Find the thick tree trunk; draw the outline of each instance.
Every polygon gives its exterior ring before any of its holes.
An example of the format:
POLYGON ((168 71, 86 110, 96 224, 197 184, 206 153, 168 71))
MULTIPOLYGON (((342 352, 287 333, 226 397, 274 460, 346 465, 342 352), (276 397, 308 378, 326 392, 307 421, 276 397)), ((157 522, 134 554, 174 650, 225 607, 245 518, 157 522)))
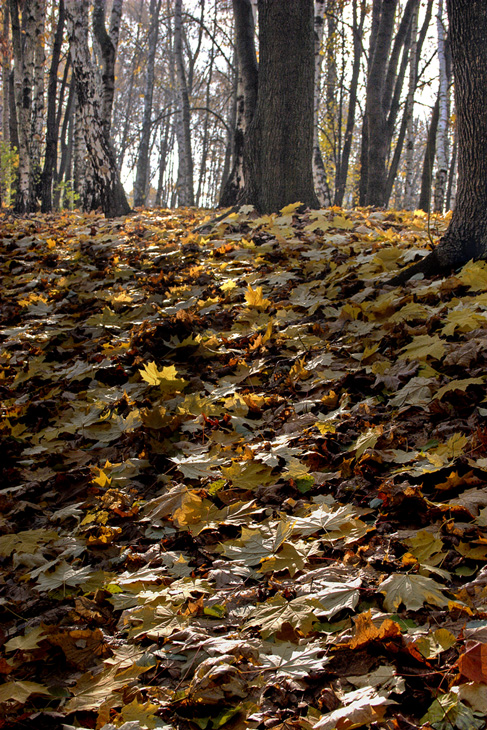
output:
POLYGON ((402 283, 419 272, 427 276, 450 270, 465 263, 471 259, 487 257, 487 100, 485 92, 487 69, 487 6, 484 0, 446 0, 450 24, 450 37, 455 85, 455 97, 457 117, 458 151, 458 185, 454 211, 446 234, 434 250, 425 258, 401 272, 391 280, 392 285, 402 283))
POLYGON ((47 101, 46 142, 43 172, 41 178, 41 210, 45 213, 52 211, 52 185, 57 156, 57 148, 59 125, 56 116, 57 84, 57 78, 64 28, 65 15, 64 0, 59 0, 58 19, 51 55, 51 63, 49 73, 47 101))
POLYGON ((149 152, 152 127, 152 113, 154 82, 155 60, 159 28, 159 19, 161 0, 150 0, 150 17, 148 51, 146 81, 144 95, 144 109, 141 135, 138 153, 136 174, 134 186, 134 206, 140 207, 145 205, 150 175, 150 167, 149 152))
POLYGON ((66 16, 73 72, 79 109, 81 116, 87 151, 93 174, 94 189, 92 193, 93 199, 100 199, 103 211, 108 218, 124 215, 131 211, 120 181, 113 150, 105 134, 104 126, 98 111, 98 99, 95 83, 95 76, 88 45, 88 0, 66 0, 66 16))
POLYGON ((259 0, 260 53, 259 64, 259 85, 256 111, 246 135, 245 146, 244 170, 246 185, 244 196, 245 202, 252 204, 261 212, 276 212, 288 204, 299 201, 312 208, 319 208, 319 202, 314 191, 312 169, 314 90, 313 0, 296 0, 291 4, 276 0, 259 0))
POLYGON ((235 205, 243 193, 245 185, 244 174, 244 141, 247 130, 253 118, 256 109, 258 88, 258 68, 254 37, 255 33, 254 19, 251 0, 233 0, 236 44, 237 73, 236 124, 233 145, 233 165, 220 197, 219 206, 224 207, 235 205))
POLYGON ((179 161, 178 182, 178 205, 183 206, 194 206, 193 163, 191 145, 191 126, 189 94, 183 55, 182 40, 182 0, 175 0, 174 13, 174 49, 179 110, 177 115, 176 128, 178 143, 178 157, 179 161))

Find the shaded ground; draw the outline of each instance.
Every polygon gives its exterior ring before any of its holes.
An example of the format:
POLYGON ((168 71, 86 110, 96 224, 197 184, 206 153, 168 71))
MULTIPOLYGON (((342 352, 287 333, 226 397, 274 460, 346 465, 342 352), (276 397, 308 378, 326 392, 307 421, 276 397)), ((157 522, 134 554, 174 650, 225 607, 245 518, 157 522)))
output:
POLYGON ((290 205, 281 216, 259 218, 249 210, 225 219, 205 233, 192 233, 204 211, 149 211, 114 221, 76 214, 0 220, 1 320, 0 391, 3 404, 0 572, 2 728, 104 727, 191 729, 303 728, 484 728, 487 709, 487 441, 485 391, 487 348, 487 265, 472 262, 451 277, 392 289, 384 284, 396 268, 429 250, 424 218, 406 214, 330 211, 299 214, 290 205))

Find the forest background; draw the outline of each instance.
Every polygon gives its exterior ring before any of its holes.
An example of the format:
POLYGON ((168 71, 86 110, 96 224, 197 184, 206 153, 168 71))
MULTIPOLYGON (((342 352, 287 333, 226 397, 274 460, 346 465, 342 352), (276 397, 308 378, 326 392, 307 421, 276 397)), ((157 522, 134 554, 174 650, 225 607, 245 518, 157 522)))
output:
MULTIPOLYGON (((235 187, 228 186, 238 167, 236 133, 244 128, 243 82, 236 55, 233 6, 229 0, 125 0, 96 0, 92 7, 87 1, 73 4, 89 31, 89 46, 102 119, 131 205, 175 207, 183 205, 210 207, 235 203, 235 187)), ((398 209, 446 211, 454 205, 456 172, 456 143, 447 20, 442 0, 401 0, 390 4, 394 18, 388 35, 374 20, 374 4, 363 0, 315 0, 315 151, 313 157, 315 187, 321 205, 379 205, 398 209), (372 155, 380 164, 381 190, 369 189, 367 159, 372 155), (377 75, 386 80, 381 100, 375 99, 377 75), (370 61, 378 43, 380 47, 372 69, 370 61)), ((43 211, 72 207, 96 208, 100 202, 90 192, 90 174, 83 129, 85 123, 74 88, 64 1, 38 0, 24 5, 18 0, 8 0, 2 8, 1 203, 26 213, 41 204, 43 211)), ((240 4, 251 5, 257 22, 256 2, 240 4)))

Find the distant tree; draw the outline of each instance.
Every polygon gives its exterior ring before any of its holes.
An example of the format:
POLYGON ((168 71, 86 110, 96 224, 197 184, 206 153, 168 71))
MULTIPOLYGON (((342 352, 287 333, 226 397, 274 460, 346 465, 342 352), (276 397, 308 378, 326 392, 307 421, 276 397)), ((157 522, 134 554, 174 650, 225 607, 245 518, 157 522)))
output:
POLYGON ((135 207, 145 205, 149 180, 149 163, 150 141, 152 126, 152 110, 154 86, 154 79, 155 59, 159 30, 159 17, 161 5, 161 0, 150 0, 149 12, 150 16, 148 51, 144 96, 144 110, 134 187, 134 203, 135 207))
POLYGON ((245 136, 244 165, 245 191, 244 202, 252 204, 261 212, 276 212, 289 203, 300 201, 305 205, 315 208, 320 208, 314 189, 312 171, 314 104, 314 45, 313 30, 314 0, 295 0, 291 3, 284 3, 280 0, 259 0, 259 74, 256 110, 245 136))
POLYGON ((485 91, 487 84, 487 5, 484 0, 446 0, 450 25, 450 38, 455 88, 456 118, 458 141, 458 183, 454 211, 447 231, 434 250, 423 259, 402 271, 390 281, 394 284, 400 284, 419 272, 427 276, 448 271, 463 264, 472 259, 487 258, 487 99, 485 91))

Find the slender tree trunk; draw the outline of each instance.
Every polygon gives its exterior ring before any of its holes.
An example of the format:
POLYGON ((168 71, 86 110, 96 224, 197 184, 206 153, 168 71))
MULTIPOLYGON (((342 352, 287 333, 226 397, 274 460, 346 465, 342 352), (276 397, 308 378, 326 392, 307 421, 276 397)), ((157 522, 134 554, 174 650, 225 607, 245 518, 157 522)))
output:
POLYGON ((208 66, 208 75, 206 83, 206 87, 205 104, 206 108, 203 126, 203 135, 201 147, 201 154, 200 169, 198 179, 198 185, 196 197, 196 206, 200 205, 201 197, 203 193, 207 171, 208 146, 209 134, 209 128, 210 96, 211 85, 213 78, 213 73, 215 57, 215 45, 214 41, 217 30, 217 23, 218 19, 217 12, 217 5, 215 2, 214 11, 214 15, 212 31, 212 40, 210 50, 210 56, 208 66))
POLYGON ((115 86, 115 64, 123 4, 123 0, 113 0, 110 18, 110 29, 107 33, 105 21, 105 0, 95 0, 94 4, 92 22, 93 31, 101 52, 102 64, 102 97, 101 118, 104 126, 107 140, 110 136, 111 120, 115 86))
POLYGON ((149 152, 152 127, 152 113, 154 82, 155 56, 157 47, 159 27, 159 19, 161 0, 150 0, 150 17, 148 51, 146 83, 144 94, 144 111, 134 187, 134 206, 140 207, 145 205, 148 191, 148 185, 150 177, 150 159, 149 152))
POLYGON ((238 184, 235 195, 232 193, 228 203, 226 202, 225 191, 228 183, 231 190, 230 179, 230 173, 232 160, 234 155, 237 118, 237 98, 238 80, 236 50, 234 56, 234 64, 235 70, 233 76, 232 98, 227 118, 227 135, 222 173, 221 178, 220 192, 218 198, 218 206, 223 207, 235 204, 238 196, 238 184))
POLYGON ((46 60, 44 42, 45 34, 46 0, 35 0, 35 16, 37 20, 34 37, 35 42, 34 57, 34 73, 32 119, 31 158, 32 182, 35 198, 40 194, 41 170, 41 146, 44 134, 44 108, 45 104, 44 93, 44 77, 46 60))
POLYGON ((446 0, 450 24, 450 37, 455 85, 455 95, 458 148, 458 184, 454 210, 447 232, 435 249, 426 257, 394 277, 391 283, 398 284, 408 280, 414 274, 421 273, 427 276, 450 270, 476 258, 487 258, 487 154, 485 144, 487 137, 487 100, 485 92, 487 61, 487 7, 484 0, 446 0))
MULTIPOLYGON (((56 211, 60 208, 61 194, 61 184, 64 178, 66 171, 69 167, 70 147, 69 139, 73 137, 70 133, 70 127, 72 128, 72 120, 74 113, 73 109, 74 105, 74 81, 72 78, 64 112, 64 116, 59 139, 60 143, 60 149, 61 157, 59 165, 59 169, 55 175, 55 183, 53 194, 53 207, 56 211)), ((61 108, 58 111, 58 127, 59 125, 61 108)))
POLYGON ((426 212, 430 212, 431 198, 431 193, 432 177, 436 148, 436 138, 439 115, 439 100, 438 97, 433 108, 427 139, 422 169, 421 186, 420 194, 418 204, 418 208, 426 212))
POLYGON ((58 13, 58 20, 51 55, 51 63, 49 73, 47 103, 46 136, 46 142, 44 164, 41 180, 41 210, 45 213, 52 211, 52 185, 57 156, 57 147, 59 128, 59 122, 56 117, 57 85, 57 79, 64 28, 65 15, 64 0, 59 0, 58 13))
POLYGON ((254 19, 251 0, 233 0, 236 42, 237 73, 236 118, 235 134, 233 144, 233 163, 232 170, 224 186, 219 203, 220 208, 234 205, 241 198, 245 186, 244 171, 244 142, 246 133, 255 113, 258 89, 258 68, 254 37, 255 33, 254 19))
POLYGON ((414 192, 413 187, 414 165, 414 143, 415 139, 414 128, 414 99, 417 82, 417 47, 418 13, 419 9, 417 5, 413 11, 411 27, 411 40, 408 94, 406 102, 406 170, 405 183, 404 206, 405 210, 411 210, 414 206, 414 192))
POLYGON ((357 0, 353 0, 353 62, 351 79, 347 119, 340 165, 336 180, 334 205, 342 206, 344 197, 348 173, 351 149, 355 124, 355 117, 357 102, 357 97, 358 83, 360 72, 360 66, 363 50, 362 42, 363 40, 363 31, 366 9, 365 0, 361 0, 360 16, 360 20, 357 19, 357 0))
MULTIPOLYGON (((3 147, 5 151, 10 150, 10 106, 9 89, 10 85, 9 81, 10 73, 9 42, 9 8, 8 3, 4 3, 3 7, 2 28, 2 33, 4 45, 2 55, 2 86, 1 109, 1 131, 3 147)), ((0 182, 0 205, 5 204, 10 205, 10 180, 12 173, 11 168, 8 172, 9 180, 5 179, 0 182)))
POLYGON ((130 210, 118 173, 113 150, 105 134, 105 129, 98 110, 94 71, 88 45, 88 0, 66 0, 66 16, 73 71, 79 108, 82 120, 87 152, 94 175, 92 197, 100 199, 103 211, 108 218, 127 214, 130 210))
POLYGON ((454 182, 456 174, 456 169, 458 150, 458 143, 456 133, 455 135, 448 178, 448 182, 446 196, 445 206, 447 211, 452 209, 451 203, 453 194, 454 186, 454 182))
POLYGON ((444 209, 444 201, 446 189, 449 163, 448 136, 449 106, 448 102, 449 92, 449 81, 447 72, 446 51, 446 35, 443 16, 443 0, 439 0, 437 19, 438 47, 438 54, 440 75, 439 92, 439 118, 437 132, 436 150, 437 158, 437 170, 435 183, 434 204, 434 211, 438 213, 442 213, 444 209))
POLYGON ((179 157, 178 186, 178 205, 183 206, 194 206, 193 169, 193 163, 191 145, 191 128, 189 95, 183 56, 182 39, 182 0, 175 0, 174 11, 174 48, 179 109, 177 120, 178 153, 179 157))
POLYGON ((284 4, 279 0, 259 0, 260 54, 258 99, 255 113, 246 135, 245 144, 244 172, 246 181, 245 202, 252 204, 261 212, 272 212, 280 210, 289 203, 300 202, 312 208, 319 208, 319 202, 315 194, 312 177, 314 91, 313 0, 296 0, 291 4, 284 4))
MULTIPOLYGON (((327 0, 315 0, 314 25, 314 56, 315 60, 314 103, 313 157, 312 155, 314 185, 316 194, 322 207, 329 207, 331 203, 331 196, 320 146, 319 123, 319 117, 321 96, 322 52, 324 29, 324 18, 327 0)), ((334 90, 330 93, 329 86, 336 77, 336 64, 332 47, 333 39, 329 36, 334 34, 336 23, 332 22, 327 42, 327 79, 326 98, 327 104, 325 122, 329 131, 334 116, 332 106, 334 98, 334 90)), ((335 9, 335 0, 329 0, 328 6, 333 13, 335 9)))

